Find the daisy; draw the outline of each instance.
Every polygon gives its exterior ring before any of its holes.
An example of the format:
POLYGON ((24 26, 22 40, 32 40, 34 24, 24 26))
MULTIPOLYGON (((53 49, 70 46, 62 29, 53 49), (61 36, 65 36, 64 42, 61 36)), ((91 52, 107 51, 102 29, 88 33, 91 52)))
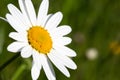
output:
POLYGON ((8 4, 8 11, 9 9, 10 13, 6 14, 7 21, 12 27, 17 32, 11 32, 8 36, 16 41, 12 43, 8 46, 7 50, 11 52, 20 52, 21 56, 24 58, 29 58, 31 55, 33 59, 33 62, 31 72, 32 78, 33 80, 37 80, 40 74, 40 69, 41 71, 42 67, 48 79, 49 80, 54 80, 56 79, 54 70, 52 65, 51 62, 62 72, 65 76, 70 77, 70 74, 67 68, 74 69, 78 68, 77 67, 75 63, 73 62, 71 58, 76 56, 76 53, 71 49, 66 46, 67 45, 71 43, 71 38, 64 36, 71 32, 71 30, 70 26, 66 25, 59 26, 59 24, 61 21, 63 16, 61 12, 57 12, 54 14, 47 14, 49 5, 49 1, 47 0, 43 0, 40 6, 38 11, 38 15, 36 16, 35 10, 31 0, 18 0, 20 8, 20 10, 13 5, 12 4, 8 4))

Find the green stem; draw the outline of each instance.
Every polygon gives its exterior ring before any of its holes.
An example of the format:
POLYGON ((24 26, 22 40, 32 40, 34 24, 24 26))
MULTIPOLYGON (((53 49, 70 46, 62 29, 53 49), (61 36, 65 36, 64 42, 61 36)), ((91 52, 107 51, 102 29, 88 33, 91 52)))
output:
POLYGON ((26 64, 22 64, 16 71, 13 76, 11 80, 18 80, 19 77, 26 68, 27 65, 26 64))
POLYGON ((20 54, 18 52, 16 55, 12 57, 1 66, 0 67, 0 71, 1 71, 8 65, 17 58, 18 58, 20 54))

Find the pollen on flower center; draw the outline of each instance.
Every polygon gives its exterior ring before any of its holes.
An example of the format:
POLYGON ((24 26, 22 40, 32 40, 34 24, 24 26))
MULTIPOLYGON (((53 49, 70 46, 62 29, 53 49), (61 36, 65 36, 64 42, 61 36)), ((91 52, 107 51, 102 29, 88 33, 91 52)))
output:
POLYGON ((52 40, 49 33, 48 32, 48 31, 43 28, 39 26, 34 26, 28 30, 28 40, 30 45, 35 49, 41 53, 45 54, 49 53, 52 47, 52 40))

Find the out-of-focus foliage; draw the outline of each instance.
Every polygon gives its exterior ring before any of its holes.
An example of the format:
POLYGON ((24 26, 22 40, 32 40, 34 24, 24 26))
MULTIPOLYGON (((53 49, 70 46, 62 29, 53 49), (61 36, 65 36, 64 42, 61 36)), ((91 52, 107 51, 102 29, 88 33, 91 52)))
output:
MULTIPOLYGON (((120 80, 120 0, 50 0, 49 14, 50 13, 54 13, 57 11, 62 11, 64 17, 61 24, 67 24, 71 26, 73 30, 71 34, 67 36, 71 36, 73 40, 71 44, 67 46, 73 49, 77 52, 77 57, 73 58, 78 67, 77 70, 69 70, 72 77, 68 78, 67 78, 54 67, 55 69, 57 80, 120 80), (97 58, 93 59, 95 60, 91 60, 85 56, 88 49, 95 48, 98 52, 97 58), (111 45, 115 42, 119 43, 118 44, 113 46, 111 45), (117 54, 116 53, 116 49, 117 51, 118 49, 117 54)), ((0 80, 31 80, 31 75, 30 71, 31 67, 31 59, 24 59, 20 57, 16 59, 1 71, 0 72, 0 80)), ((14 31, 9 24, 1 20, 0 21, 0 66, 3 64, 13 56, 17 53, 11 53, 7 51, 7 47, 13 40, 8 37, 8 33, 12 31, 14 31)), ((7 6, 7 4, 12 3, 17 6, 18 6, 18 4, 17 0, 0 0, 0 16, 1 16, 5 17, 5 14, 8 13, 7 6)), ((38 11, 39 5, 41 1, 42 0, 32 0, 35 7, 36 11, 38 11)), ((47 79, 42 69, 39 79, 40 80, 47 80, 47 79)))

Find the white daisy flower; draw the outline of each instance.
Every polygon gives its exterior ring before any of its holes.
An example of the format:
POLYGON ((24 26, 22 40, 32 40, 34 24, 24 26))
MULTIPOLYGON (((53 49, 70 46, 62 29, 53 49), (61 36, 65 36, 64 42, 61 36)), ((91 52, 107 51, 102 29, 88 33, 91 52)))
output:
POLYGON ((47 0, 43 0, 39 8, 38 15, 37 17, 35 11, 35 10, 31 0, 18 0, 19 2, 20 10, 13 5, 12 4, 8 4, 8 11, 9 9, 10 13, 6 14, 6 16, 8 23, 17 31, 15 32, 11 32, 8 36, 15 40, 17 40, 16 41, 10 44, 7 49, 11 52, 21 52, 21 56, 24 58, 27 58, 31 56, 32 54, 33 59, 33 63, 31 71, 32 78, 33 80, 37 80, 40 74, 40 71, 42 67, 46 75, 49 80, 56 80, 54 70, 51 63, 52 62, 65 76, 70 77, 70 75, 67 69, 68 68, 72 69, 76 69, 77 68, 76 64, 72 61, 71 57, 75 57, 76 55, 76 53, 71 49, 66 46, 67 45, 70 43, 71 43, 71 38, 64 36, 71 32, 71 28, 67 25, 58 26, 61 21, 63 16, 61 12, 58 12, 54 14, 47 14, 49 5, 49 1, 47 0))

